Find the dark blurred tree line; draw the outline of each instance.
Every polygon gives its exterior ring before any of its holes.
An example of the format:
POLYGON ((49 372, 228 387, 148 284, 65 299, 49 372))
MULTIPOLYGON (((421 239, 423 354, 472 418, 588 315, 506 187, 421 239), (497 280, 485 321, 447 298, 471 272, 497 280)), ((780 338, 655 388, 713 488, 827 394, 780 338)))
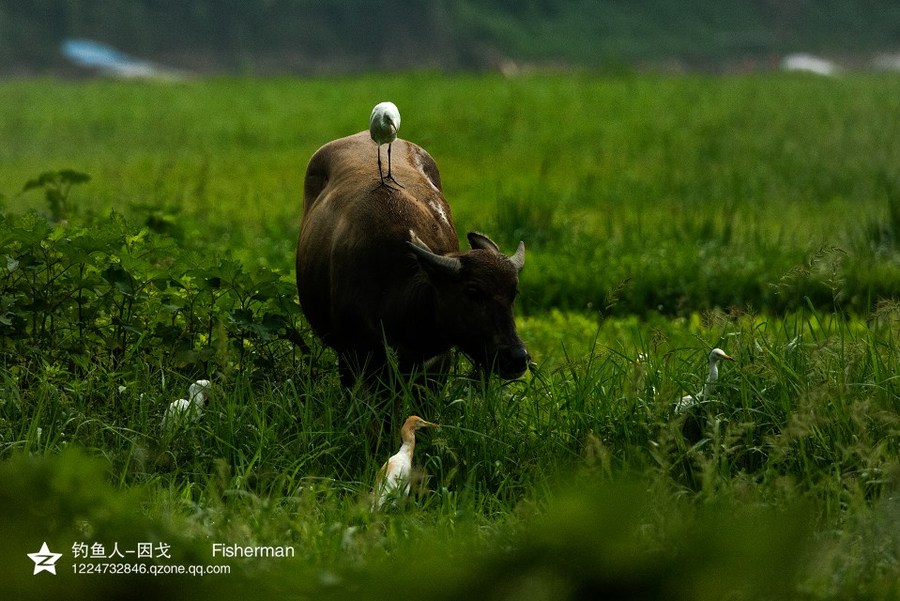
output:
POLYGON ((316 66, 358 68, 395 65, 399 68, 426 65, 453 65, 465 60, 453 38, 449 4, 443 0, 107 0, 0 0, 0 65, 8 70, 15 63, 37 71, 63 65, 58 46, 66 38, 88 38, 104 42, 131 54, 161 61, 173 61, 187 68, 239 69, 252 68, 258 61, 275 60, 300 69, 315 70, 316 66))
POLYGON ((808 51, 844 56, 876 51, 900 52, 900 2, 894 0, 698 0, 687 4, 681 0, 0 0, 0 74, 12 71, 36 72, 65 67, 58 46, 66 38, 88 38, 110 44, 128 53, 189 70, 208 71, 313 72, 419 68, 474 69, 497 66, 507 59, 598 67, 609 61, 627 63, 674 59, 694 60, 769 57, 787 52, 808 51))

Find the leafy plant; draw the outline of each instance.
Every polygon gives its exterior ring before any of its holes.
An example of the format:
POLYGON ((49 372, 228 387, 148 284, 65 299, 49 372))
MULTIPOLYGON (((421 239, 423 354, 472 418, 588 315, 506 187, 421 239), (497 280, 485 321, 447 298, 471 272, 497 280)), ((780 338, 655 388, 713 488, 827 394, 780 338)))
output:
POLYGON ((50 171, 44 172, 37 177, 28 181, 23 188, 23 192, 35 189, 43 189, 46 201, 47 201, 51 216, 54 221, 60 221, 69 217, 73 209, 69 204, 69 196, 72 186, 85 183, 91 180, 90 175, 71 169, 64 169, 57 171, 50 171))
POLYGON ((113 213, 84 225, 63 222, 54 225, 33 212, 21 216, 5 215, 0 220, 0 257, 4 257, 6 269, 0 270, 0 329, 4 335, 0 353, 7 366, 19 365, 27 371, 44 362, 60 363, 81 373, 100 365, 113 370, 127 369, 137 359, 190 373, 247 372, 273 367, 286 357, 294 357, 294 343, 304 340, 293 284, 275 271, 261 269, 251 274, 226 254, 208 261, 178 254, 175 241, 144 229, 131 227, 123 216, 113 213))

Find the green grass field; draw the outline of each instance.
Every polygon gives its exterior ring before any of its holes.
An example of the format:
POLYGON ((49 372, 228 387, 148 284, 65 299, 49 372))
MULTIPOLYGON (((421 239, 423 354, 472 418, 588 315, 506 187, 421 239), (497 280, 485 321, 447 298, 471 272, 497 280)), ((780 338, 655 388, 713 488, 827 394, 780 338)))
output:
POLYGON ((672 599, 896 599, 900 593, 900 380, 900 79, 886 76, 610 77, 546 75, 512 79, 412 74, 303 81, 221 79, 170 85, 106 82, 10 81, 0 84, 0 192, 4 208, 0 226, 0 451, 3 569, 15 598, 113 598, 136 586, 154 596, 393 597, 400 588, 426 598, 548 599, 598 597, 672 599), (447 385, 422 399, 401 388, 404 407, 444 426, 422 435, 415 454, 424 482, 405 506, 379 515, 366 510, 374 473, 398 444, 388 440, 372 455, 363 432, 376 411, 365 394, 342 392, 333 356, 309 333, 296 306, 292 267, 306 161, 319 144, 365 128, 372 104, 393 99, 404 114, 401 136, 421 144, 436 158, 459 231, 482 230, 510 250, 520 238, 528 245, 517 323, 538 365, 519 382, 474 382, 462 357, 447 385), (76 574, 75 542, 135 547, 139 541, 171 544, 172 560, 145 560, 145 569, 168 563, 230 565, 233 574, 202 577, 76 574), (212 380, 212 396, 201 422, 170 431, 160 427, 166 406, 199 377, 212 380), (673 412, 676 399, 703 387, 707 352, 721 345, 738 360, 722 367, 715 401, 685 415, 673 412), (295 559, 226 559, 210 556, 213 543, 294 546, 295 559), (32 573, 31 554, 45 541, 62 557, 59 577, 32 573))

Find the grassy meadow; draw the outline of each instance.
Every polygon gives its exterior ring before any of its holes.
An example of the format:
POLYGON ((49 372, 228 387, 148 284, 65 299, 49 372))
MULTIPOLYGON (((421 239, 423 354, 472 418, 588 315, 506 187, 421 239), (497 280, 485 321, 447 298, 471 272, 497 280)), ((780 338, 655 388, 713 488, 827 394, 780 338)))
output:
POLYGON ((424 598, 552 599, 598 597, 665 599, 897 599, 900 589, 900 78, 860 74, 827 79, 794 75, 707 77, 539 75, 510 79, 423 73, 310 80, 209 79, 168 85, 103 81, 24 80, 0 82, 0 354, 0 541, 4 585, 17 598, 114 598, 139 586, 146 597, 389 598, 405 588, 424 598), (417 492, 401 507, 373 515, 367 500, 377 468, 399 445, 390 439, 372 453, 363 431, 378 410, 364 391, 342 391, 333 355, 308 331, 295 300, 293 262, 306 160, 323 142, 364 129, 372 106, 384 98, 397 102, 403 116, 401 136, 424 146, 436 159, 459 232, 482 230, 510 251, 521 238, 528 247, 517 309, 519 331, 535 359, 535 369, 515 382, 475 381, 461 356, 448 383, 422 397, 399 385, 405 408, 443 426, 419 436, 417 492), (231 566, 230 576, 75 575, 75 542, 134 545, 142 541, 171 544, 172 558, 142 563, 231 566), (165 408, 200 377, 212 380, 212 395, 201 421, 166 430, 160 425, 165 408), (675 400, 704 386, 707 353, 718 345, 737 359, 721 368, 715 399, 684 414, 674 412, 675 400), (225 559, 210 555, 213 543, 294 546, 295 559, 225 559), (62 554, 57 577, 35 574, 27 557, 45 542, 62 554))

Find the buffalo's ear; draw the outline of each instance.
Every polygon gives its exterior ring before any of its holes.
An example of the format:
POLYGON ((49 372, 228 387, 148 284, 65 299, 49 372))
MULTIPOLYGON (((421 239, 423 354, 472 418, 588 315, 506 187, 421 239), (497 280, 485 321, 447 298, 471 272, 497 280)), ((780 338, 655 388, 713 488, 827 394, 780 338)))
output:
POLYGON ((448 275, 457 275, 461 268, 461 262, 458 258, 439 255, 433 253, 425 247, 420 246, 411 241, 407 241, 406 244, 414 253, 424 269, 429 270, 448 275))
POLYGON ((498 253, 500 252, 498 245, 485 235, 477 232, 468 232, 467 238, 472 249, 479 249, 492 250, 498 253))

